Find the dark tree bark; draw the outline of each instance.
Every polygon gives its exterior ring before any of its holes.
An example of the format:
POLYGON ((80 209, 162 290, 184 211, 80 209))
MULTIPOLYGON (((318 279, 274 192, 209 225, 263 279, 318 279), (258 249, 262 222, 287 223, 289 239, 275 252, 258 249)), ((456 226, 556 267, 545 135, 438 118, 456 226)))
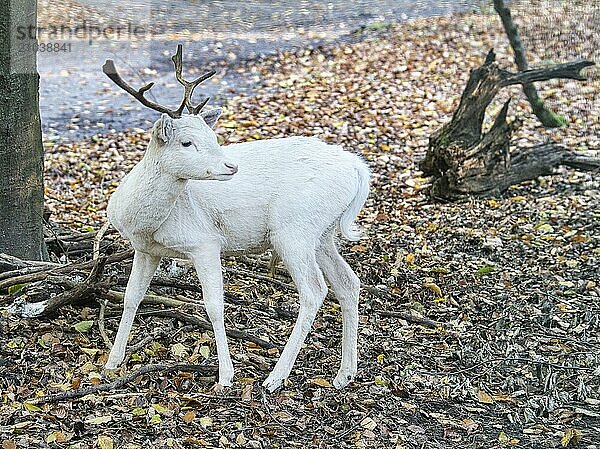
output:
POLYGON ((430 193, 433 198, 448 200, 456 199, 465 195, 484 196, 497 194, 507 189, 511 185, 543 175, 551 174, 554 168, 562 164, 582 169, 600 169, 600 159, 578 155, 561 146, 551 143, 529 148, 510 149, 511 134, 521 123, 517 119, 509 124, 506 119, 510 101, 506 102, 488 133, 482 134, 482 128, 486 109, 500 90, 507 86, 559 78, 586 80, 579 71, 595 63, 588 61, 581 61, 555 65, 546 68, 513 73, 500 69, 496 63, 494 51, 490 51, 483 65, 479 69, 472 70, 458 107, 450 122, 430 136, 429 149, 421 165, 423 172, 434 177, 430 193))
POLYGON ((0 253, 6 253, 23 259, 40 260, 47 257, 43 233, 43 152, 39 108, 39 76, 37 72, 35 38, 37 0, 3 0, 0 4, 0 253))
MULTIPOLYGON (((505 4, 504 0, 494 0, 494 6, 496 11, 500 17, 504 28, 514 53, 515 61, 519 71, 525 71, 529 68, 525 50, 517 27, 512 18, 510 10, 505 4)), ((531 106, 534 113, 545 127, 560 127, 566 125, 565 120, 548 109, 540 98, 533 83, 527 83, 523 85, 523 90, 531 106)))

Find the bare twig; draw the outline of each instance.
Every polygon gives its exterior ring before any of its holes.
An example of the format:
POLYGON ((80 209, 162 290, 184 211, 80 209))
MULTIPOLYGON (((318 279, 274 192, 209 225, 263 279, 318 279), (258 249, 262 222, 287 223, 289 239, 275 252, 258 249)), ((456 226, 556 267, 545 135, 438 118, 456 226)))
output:
POLYGON ((61 265, 53 262, 23 260, 7 254, 0 253, 0 268, 4 271, 0 273, 0 280, 32 273, 34 272, 47 270, 61 265))
POLYGON ((92 259, 94 260, 98 258, 100 254, 100 243, 105 233, 111 224, 107 221, 106 221, 103 226, 99 230, 94 238, 93 249, 93 254, 92 259))
POLYGON ((100 301, 100 307, 98 321, 98 327, 100 334, 108 349, 112 349, 112 344, 106 333, 104 321, 107 301, 108 300, 102 299, 100 301))
MULTIPOLYGON (((209 331, 213 330, 211 323, 196 316, 185 312, 181 310, 166 310, 154 309, 149 312, 152 315, 178 319, 183 322, 189 323, 209 331)), ((187 301, 154 295, 144 295, 143 304, 156 305, 160 305, 172 308, 179 308, 187 306, 202 306, 198 303, 191 300, 187 301)), ((227 335, 232 338, 244 340, 252 342, 261 347, 266 349, 277 348, 282 351, 282 347, 276 345, 263 339, 259 338, 240 330, 232 329, 226 331, 227 335)), ((111 290, 103 294, 103 297, 114 303, 123 303, 124 293, 111 290)))
POLYGON ((107 259, 106 255, 96 260, 91 272, 85 280, 81 283, 77 284, 72 288, 67 290, 62 293, 50 298, 43 309, 37 316, 43 316, 54 312, 67 304, 72 304, 90 295, 109 288, 110 284, 112 283, 112 279, 100 281, 107 259))
POLYGON ((143 338, 138 342, 128 347, 126 353, 130 355, 135 353, 144 347, 152 341, 165 337, 169 337, 173 341, 177 335, 186 332, 192 332, 196 330, 196 327, 192 325, 188 325, 180 328, 174 333, 172 328, 168 329, 158 329, 154 330, 151 334, 143 338))
POLYGON ((31 403, 37 404, 46 403, 53 403, 77 399, 92 394, 120 389, 134 380, 141 375, 160 372, 165 374, 171 372, 177 371, 188 372, 198 372, 207 375, 213 375, 218 372, 218 367, 211 365, 195 365, 185 364, 165 365, 155 364, 153 365, 147 365, 140 368, 109 383, 95 385, 90 387, 65 392, 53 395, 45 396, 35 399, 31 403))
POLYGON ((498 358, 492 358, 478 363, 469 367, 460 370, 449 372, 424 372, 425 374, 434 375, 443 375, 445 376, 462 374, 471 371, 480 367, 495 364, 514 362, 518 362, 536 365, 543 365, 563 370, 570 370, 588 372, 594 372, 595 368, 575 366, 567 366, 541 360, 537 360, 526 358, 519 358, 502 357, 498 358))
POLYGON ((419 317, 419 316, 403 312, 394 311, 378 310, 377 313, 382 316, 393 317, 400 318, 413 323, 425 326, 426 327, 435 329, 441 327, 442 324, 424 317, 419 317))
POLYGON ((288 290, 296 291, 295 286, 282 281, 273 277, 263 275, 247 270, 229 267, 230 266, 226 266, 225 269, 226 271, 237 275, 250 277, 267 282, 268 282, 288 290))
MULTIPOLYGON (((54 265, 47 267, 42 267, 41 271, 24 274, 21 274, 0 280, 0 291, 4 290, 13 285, 40 281, 46 279, 49 275, 60 274, 67 274, 79 270, 84 270, 92 268, 97 261, 94 260, 84 262, 67 264, 68 265, 54 265)), ((106 264, 109 264, 122 261, 133 257, 133 250, 127 250, 107 256, 106 260, 106 264)))
MULTIPOLYGON (((193 324, 205 330, 212 331, 213 329, 211 323, 193 315, 177 310, 155 310, 150 313, 157 316, 162 316, 171 318, 175 318, 183 322, 193 324)), ((240 330, 234 329, 230 329, 225 332, 231 338, 243 340, 251 342, 263 348, 268 349, 276 348, 282 351, 282 347, 258 337, 252 335, 240 330)))
POLYGON ((97 235, 98 231, 93 231, 89 232, 79 233, 59 234, 52 237, 46 237, 45 240, 46 243, 59 242, 57 241, 68 242, 77 242, 92 239, 97 235))
MULTIPOLYGON (((176 299, 158 295, 145 295, 143 299, 143 304, 152 305, 162 305, 166 307, 175 308, 186 306, 195 306, 197 307, 201 305, 197 302, 190 299, 186 300, 176 299)), ((104 298, 112 303, 123 303, 124 299, 124 293, 112 290, 110 290, 102 294, 103 298, 104 298)), ((186 297, 180 296, 181 299, 186 297)))
MULTIPOLYGON (((98 326, 99 332, 109 351, 112 347, 112 344, 106 333, 104 320, 107 301, 103 299, 100 301, 100 305, 98 322, 98 326)), ((93 253, 92 260, 97 260, 100 256, 100 244, 103 237, 110 225, 110 224, 107 220, 97 233, 94 238, 93 249, 93 253)))
POLYGON ((169 277, 170 278, 162 277, 156 277, 151 280, 151 285, 156 286, 166 287, 173 288, 195 292, 199 293, 203 292, 201 286, 195 284, 182 281, 178 279, 169 277))
POLYGON ((293 424, 291 425, 280 422, 273 414, 270 407, 266 393, 263 389, 262 392, 262 400, 264 408, 271 419, 273 423, 282 428, 287 430, 288 429, 293 431, 296 435, 305 440, 311 439, 304 434, 306 433, 293 424))

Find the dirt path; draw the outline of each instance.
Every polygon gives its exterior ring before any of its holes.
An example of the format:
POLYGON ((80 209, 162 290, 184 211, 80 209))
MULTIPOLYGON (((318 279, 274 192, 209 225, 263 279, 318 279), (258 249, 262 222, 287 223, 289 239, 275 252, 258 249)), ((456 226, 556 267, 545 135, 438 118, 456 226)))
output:
MULTIPOLYGON (((225 104, 228 92, 253 90, 259 86, 260 80, 243 69, 244 62, 291 48, 311 47, 325 42, 362 39, 364 35, 356 30, 377 31, 388 24, 416 17, 439 15, 480 7, 478 0, 442 1, 387 1, 362 0, 350 2, 293 1, 259 2, 172 0, 155 2, 99 0, 41 0, 38 24, 43 27, 69 27, 60 42, 70 44, 69 51, 39 54, 39 69, 41 77, 41 108, 44 132, 48 138, 74 139, 113 129, 118 131, 130 127, 147 128, 156 115, 151 111, 143 110, 109 84, 100 69, 106 58, 114 59, 122 75, 136 85, 155 80, 154 96, 158 100, 170 104, 177 104, 180 92, 172 77, 168 51, 173 51, 177 42, 184 42, 188 69, 202 65, 219 70, 217 75, 202 91, 214 97, 213 104, 225 104), (102 39, 97 35, 120 26, 126 28, 121 39, 102 39), (87 30, 93 39, 69 38, 68 32, 81 37, 87 30)), ((40 42, 58 42, 48 29, 40 35, 40 42)))

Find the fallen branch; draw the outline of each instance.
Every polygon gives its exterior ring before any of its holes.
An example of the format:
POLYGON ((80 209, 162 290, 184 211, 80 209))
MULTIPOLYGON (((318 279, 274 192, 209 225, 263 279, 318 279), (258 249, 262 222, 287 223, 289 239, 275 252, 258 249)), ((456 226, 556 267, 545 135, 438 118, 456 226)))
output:
MULTIPOLYGON (((151 315, 177 319, 209 331, 213 330, 211 323, 194 315, 192 315, 181 310, 173 310, 172 308, 178 308, 188 306, 200 306, 201 304, 192 300, 186 301, 155 295, 145 295, 142 304, 153 305, 161 305, 172 309, 167 310, 157 309, 150 310, 151 315)), ((239 339, 252 342, 261 347, 267 349, 276 348, 282 351, 282 347, 276 345, 263 339, 259 338, 240 330, 232 329, 226 331, 228 336, 235 339, 239 339)), ((103 297, 111 302, 120 304, 123 302, 124 294, 120 292, 111 291, 102 294, 103 297)))
POLYGON ((64 276, 47 276, 46 278, 51 285, 59 285, 66 288, 63 292, 53 296, 49 293, 48 288, 41 288, 41 286, 33 286, 32 290, 38 293, 33 296, 28 290, 20 297, 16 299, 10 307, 10 310, 17 315, 27 318, 31 318, 45 316, 53 313, 66 305, 74 304, 84 299, 107 290, 114 283, 114 279, 110 277, 100 281, 108 257, 102 257, 94 261, 94 265, 91 272, 83 282, 76 282, 64 276), (31 302, 29 300, 31 296, 41 297, 45 296, 50 298, 31 302))
MULTIPOLYGON (((35 282, 45 280, 49 275, 60 274, 68 274, 77 271, 91 269, 94 265, 96 260, 62 265, 40 266, 38 271, 25 274, 17 273, 13 276, 8 273, 3 273, 4 279, 0 280, 0 291, 4 290, 14 285, 35 282)), ((133 257, 133 250, 127 250, 107 256, 106 264, 109 264, 129 259, 133 257)))
POLYGON ((538 69, 531 69, 515 73, 511 73, 507 71, 502 71, 503 75, 500 87, 504 87, 517 84, 527 84, 535 82, 547 81, 553 79, 571 79, 581 81, 588 79, 580 72, 585 68, 595 65, 593 61, 587 61, 583 60, 559 64, 538 69))
POLYGON ((473 365, 456 371, 446 372, 424 372, 424 374, 433 375, 454 376, 468 372, 483 366, 487 366, 504 363, 517 362, 526 363, 532 365, 542 365, 563 370, 569 370, 587 372, 593 372, 598 368, 584 367, 573 365, 569 366, 542 360, 537 360, 528 358, 512 357, 500 357, 496 358, 493 358, 477 363, 473 365))
POLYGON ((403 312, 394 311, 378 310, 377 313, 382 316, 392 317, 404 319, 404 320, 430 328, 436 329, 442 327, 442 323, 437 322, 424 317, 419 317, 419 316, 403 312))
MULTIPOLYGON (((176 299, 158 295, 145 295, 141 304, 152 305, 162 305, 169 308, 177 308, 185 306, 200 306, 201 304, 190 299, 186 300, 176 299)), ((112 290, 108 290, 100 295, 105 299, 112 303, 122 304, 124 300, 124 293, 112 290)), ((184 298, 181 295, 180 298, 184 298)))
POLYGON ((194 332, 197 328, 193 325, 189 325, 177 329, 175 333, 172 328, 166 329, 155 329, 151 334, 146 336, 136 343, 128 346, 126 351, 127 357, 139 351, 143 348, 149 343, 155 340, 162 338, 168 337, 173 340, 180 334, 186 332, 194 332))
MULTIPOLYGON (((510 10, 506 5, 504 0, 494 0, 494 8, 499 15, 513 51, 516 65, 521 72, 529 69, 526 53, 520 34, 517 27, 512 18, 510 10)), ((554 113, 545 106, 543 101, 541 100, 533 83, 524 83, 523 90, 531 106, 534 113, 545 127, 560 127, 565 125, 566 121, 554 113)))
MULTIPOLYGON (((202 292, 201 286, 195 284, 183 282, 176 279, 166 278, 156 278, 152 280, 151 285, 156 286, 167 287, 196 292, 202 292)), ((263 312, 275 314, 279 318, 287 320, 296 320, 297 314, 278 307, 273 307, 257 302, 252 302, 252 308, 263 312)), ((154 295, 147 295, 143 301, 148 304, 162 304, 168 307, 177 307, 180 305, 170 298, 154 295)), ((226 304, 228 303, 250 307, 250 303, 246 300, 226 292, 224 295, 226 304)), ((123 300, 123 293, 111 291, 107 294, 116 299, 123 300)), ((191 300, 179 295, 176 297, 188 304, 195 305, 200 304, 196 301, 191 300)), ((252 273, 252 276, 263 276, 259 274, 252 273)), ((293 288, 290 284, 284 284, 289 287, 293 288)), ((268 278, 272 281, 274 279, 268 278)))
POLYGON ((113 391, 121 388, 133 381, 138 377, 145 374, 154 373, 167 373, 175 371, 188 372, 199 372, 205 375, 213 375, 218 372, 218 367, 211 365, 193 365, 187 364, 165 365, 155 364, 153 365, 147 365, 140 368, 109 383, 95 385, 93 386, 42 397, 32 400, 31 404, 53 403, 77 399, 92 394, 108 391, 113 391))
POLYGON ((94 260, 98 258, 100 254, 100 245, 103 237, 110 225, 110 221, 106 221, 102 227, 100 229, 94 238, 93 247, 93 254, 92 259, 94 260))
POLYGON ((105 313, 107 301, 102 299, 100 302, 100 306, 98 320, 98 329, 101 336, 107 348, 110 350, 112 349, 112 343, 108 337, 106 333, 104 320, 105 318, 105 313))
MULTIPOLYGON (((156 278, 152 280, 151 285, 180 289, 195 292, 202 292, 201 286, 180 281, 176 279, 166 278, 156 278)), ((257 302, 252 302, 252 308, 267 313, 275 314, 279 318, 287 320, 296 320, 297 314, 278 307, 273 307, 257 302)), ((226 292, 225 295, 225 302, 250 307, 249 301, 243 299, 226 292)), ((258 279, 265 278, 266 276, 244 270, 238 274, 246 276, 254 277, 258 279)), ((266 278, 270 282, 281 283, 287 289, 296 289, 291 285, 272 278, 266 278)), ((150 298, 155 298, 155 296, 150 296, 150 298)))
POLYGON ((296 291, 296 286, 292 285, 270 276, 264 275, 247 270, 229 267, 229 266, 224 267, 226 271, 240 276, 245 276, 268 282, 288 290, 296 291))
MULTIPOLYGON (((383 310, 377 310, 376 313, 382 316, 394 317, 404 319, 404 320, 430 328, 436 329, 443 326, 443 323, 436 322, 427 318, 403 312, 383 310)), ((376 287, 367 285, 363 287, 367 292, 375 296, 388 301, 393 300, 397 302, 396 298, 393 294, 381 290, 376 287)))
MULTIPOLYGON (((213 329, 211 323, 200 318, 177 310, 154 310, 150 313, 153 315, 174 318, 186 323, 193 324, 205 330, 212 331, 213 329)), ((277 348, 281 353, 283 347, 274 344, 259 337, 257 337, 243 331, 235 329, 230 329, 225 332, 231 338, 243 340, 251 342, 265 349, 277 348)))
POLYGON ((90 231, 92 232, 78 233, 71 233, 62 235, 62 234, 51 236, 53 237, 47 237, 44 239, 46 243, 50 243, 59 241, 64 242, 76 242, 88 240, 93 239, 97 235, 98 231, 90 231))
POLYGON ((175 278, 157 277, 155 276, 151 282, 151 286, 155 286, 173 288, 199 293, 203 292, 201 286, 192 283, 181 281, 175 278))
POLYGON ((51 269, 60 265, 60 264, 49 262, 23 260, 13 256, 4 253, 0 253, 0 280, 9 278, 15 276, 27 274, 38 271, 42 271, 46 269, 51 269))

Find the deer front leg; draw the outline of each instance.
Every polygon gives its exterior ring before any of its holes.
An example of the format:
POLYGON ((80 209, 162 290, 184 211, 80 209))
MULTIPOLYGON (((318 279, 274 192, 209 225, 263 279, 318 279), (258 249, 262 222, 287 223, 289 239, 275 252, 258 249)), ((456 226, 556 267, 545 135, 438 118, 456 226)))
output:
POLYGON ((207 314, 212 324, 217 351, 219 366, 219 384, 223 386, 231 386, 234 372, 225 331, 224 318, 223 281, 221 268, 220 249, 217 245, 204 248, 200 253, 193 256, 193 260, 202 288, 203 297, 207 314))
POLYGON ((115 369, 124 361, 126 347, 129 335, 136 312, 141 301, 147 290, 161 258, 136 251, 134 255, 132 270, 127 285, 124 297, 124 308, 122 316, 114 343, 105 366, 106 369, 115 369))

